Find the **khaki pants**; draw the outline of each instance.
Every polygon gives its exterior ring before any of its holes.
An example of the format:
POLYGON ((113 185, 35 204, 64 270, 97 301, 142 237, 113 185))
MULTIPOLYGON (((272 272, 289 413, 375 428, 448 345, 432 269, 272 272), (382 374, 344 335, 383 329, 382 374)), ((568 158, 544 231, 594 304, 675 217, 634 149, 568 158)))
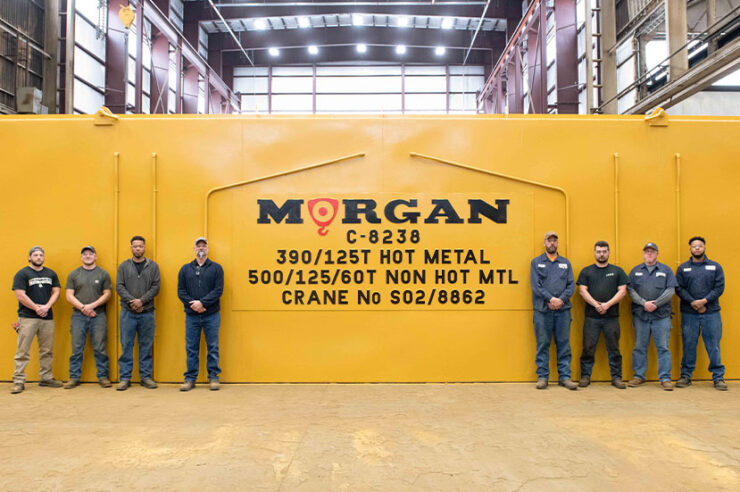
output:
POLYGON ((15 357, 15 370, 13 376, 13 383, 24 383, 26 379, 25 370, 30 358, 30 350, 34 336, 38 336, 39 355, 40 367, 40 380, 49 380, 53 379, 52 368, 52 353, 54 330, 54 325, 53 320, 20 317, 19 322, 17 351, 15 357))

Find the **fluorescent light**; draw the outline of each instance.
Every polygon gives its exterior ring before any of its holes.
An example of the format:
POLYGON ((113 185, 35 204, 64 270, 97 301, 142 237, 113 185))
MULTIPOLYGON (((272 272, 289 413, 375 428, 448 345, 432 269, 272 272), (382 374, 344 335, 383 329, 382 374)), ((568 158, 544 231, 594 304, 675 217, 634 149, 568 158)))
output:
POLYGON ((310 46, 308 46, 308 50, 309 54, 314 55, 318 54, 318 49, 316 46, 312 45, 310 46))
POLYGON ((307 28, 311 27, 311 23, 309 18, 307 17, 298 17, 297 22, 298 20, 298 26, 301 28, 307 28))
POLYGON ((253 24, 255 29, 258 30, 265 30, 267 27, 266 21, 263 19, 256 19, 253 24))
POLYGON ((409 18, 405 16, 402 16, 398 18, 397 22, 397 26, 400 27, 408 27, 409 23, 409 18))
POLYGON ((268 49, 268 51, 269 55, 275 57, 279 56, 280 51, 276 48, 272 47, 268 49))
POLYGON ((454 23, 454 19, 449 17, 445 17, 442 21, 441 26, 442 29, 450 29, 453 27, 454 23))
POLYGON ((365 17, 361 14, 353 14, 352 17, 352 22, 354 26, 363 25, 365 21, 365 17))
POLYGON ((444 55, 446 51, 445 47, 439 46, 435 48, 435 55, 440 56, 444 55))
POLYGON ((358 44, 356 47, 357 52, 361 53, 365 53, 367 50, 367 46, 364 44, 358 44))
POLYGON ((398 45, 395 49, 396 54, 402 55, 406 53, 406 46, 402 45, 398 45))

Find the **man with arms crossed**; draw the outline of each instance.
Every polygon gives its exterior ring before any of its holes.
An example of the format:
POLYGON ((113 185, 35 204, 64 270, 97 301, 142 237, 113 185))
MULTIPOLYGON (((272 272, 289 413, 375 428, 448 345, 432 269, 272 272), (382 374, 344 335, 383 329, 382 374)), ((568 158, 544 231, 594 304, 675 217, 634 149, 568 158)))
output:
POLYGON ((206 238, 200 237, 195 240, 194 249, 195 257, 193 261, 183 265, 179 272, 178 281, 178 296, 183 303, 186 315, 186 346, 187 368, 180 391, 189 391, 194 388, 199 369, 199 351, 202 330, 207 346, 207 371, 211 390, 219 390, 219 354, 220 298, 223 292, 224 280, 224 273, 221 265, 208 259, 209 246, 206 238))
POLYGON ((671 356, 669 348, 671 325, 671 307, 670 302, 677 284, 672 271, 667 265, 657 262, 658 248, 654 242, 648 242, 643 249, 644 263, 634 267, 630 273, 628 291, 632 300, 633 323, 635 338, 635 346, 633 352, 633 361, 634 377, 627 383, 631 387, 636 387, 645 383, 645 375, 647 368, 647 350, 651 334, 657 349, 660 386, 665 390, 672 391, 673 387, 671 380, 671 356))
POLYGON ((66 299, 74 307, 70 328, 72 348, 69 367, 70 379, 64 386, 65 389, 72 389, 80 384, 84 350, 87 338, 89 332, 97 370, 97 376, 100 386, 104 388, 112 387, 109 378, 109 359, 106 352, 107 332, 107 321, 105 306, 111 295, 112 285, 109 273, 96 265, 96 249, 90 245, 82 247, 81 256, 82 265, 71 272, 68 276, 66 286, 66 299))
POLYGON ((715 388, 725 392, 728 388, 724 380, 725 369, 721 362, 720 351, 720 342, 722 334, 722 323, 718 299, 723 293, 725 285, 724 273, 721 265, 707 258, 705 254, 705 238, 696 235, 689 240, 691 255, 690 260, 680 265, 677 270, 676 279, 678 284, 676 291, 681 300, 680 307, 682 320, 683 356, 681 366, 681 378, 676 382, 676 386, 681 388, 690 386, 692 376, 696 366, 696 354, 699 335, 701 333, 709 358, 709 371, 711 372, 715 388))
POLYGON ((559 375, 559 385, 575 391, 578 387, 571 379, 571 350, 569 337, 571 317, 570 312, 570 298, 574 292, 574 282, 572 268, 569 261, 558 254, 558 235, 552 231, 545 234, 544 243, 546 252, 531 261, 530 276, 533 304, 533 320, 536 342, 537 389, 546 389, 548 385, 549 369, 549 351, 551 340, 554 336, 557 350, 557 367, 559 375))
POLYGON ((152 352, 155 328, 154 299, 160 289, 160 273, 158 265, 152 260, 145 257, 145 239, 141 236, 135 236, 130 240, 132 257, 121 264, 118 269, 116 287, 121 302, 120 329, 122 351, 119 361, 119 371, 120 381, 116 389, 121 392, 129 388, 133 367, 133 348, 135 338, 138 334, 139 346, 139 360, 140 384, 149 389, 158 388, 152 377, 153 367, 152 352))
POLYGON ((17 351, 15 357, 15 368, 11 390, 12 395, 20 393, 25 389, 25 370, 30 358, 29 353, 34 336, 38 336, 40 371, 40 379, 39 386, 53 387, 57 388, 62 386, 61 382, 53 378, 52 369, 52 356, 54 329, 52 306, 57 301, 61 289, 59 279, 55 272, 43 265, 45 259, 44 250, 39 246, 35 246, 30 249, 28 259, 29 265, 18 271, 13 280, 12 288, 19 302, 17 331, 18 335, 17 351))
POLYGON ((580 272, 577 282, 580 294, 586 303, 583 330, 583 347, 580 361, 581 371, 580 388, 589 386, 594 360, 594 355, 601 332, 603 331, 609 358, 612 385, 624 390, 626 386, 622 379, 622 358, 619 345, 620 334, 619 311, 619 303, 626 294, 628 278, 625 272, 619 267, 608 263, 610 252, 607 241, 597 241, 595 245, 594 254, 596 263, 585 268, 580 272))

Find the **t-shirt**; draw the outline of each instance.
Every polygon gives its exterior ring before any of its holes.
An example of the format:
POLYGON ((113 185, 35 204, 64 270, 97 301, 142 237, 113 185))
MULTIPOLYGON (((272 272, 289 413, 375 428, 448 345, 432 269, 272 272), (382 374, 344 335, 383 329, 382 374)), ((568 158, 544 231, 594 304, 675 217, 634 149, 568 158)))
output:
MULTIPOLYGON (((617 293, 619 285, 620 286, 629 284, 629 280, 625 272, 620 267, 610 264, 605 267, 601 268, 594 264, 583 269, 580 273, 576 284, 586 286, 590 295, 598 302, 607 302, 617 293)), ((600 315, 594 307, 586 302, 585 313, 587 317, 597 318, 602 317, 617 317, 619 314, 619 305, 615 304, 609 308, 606 314, 600 315)))
POLYGON ((133 263, 136 269, 138 274, 141 275, 141 271, 142 272, 145 265, 146 265, 146 261, 143 261, 139 262, 133 261, 133 263))
MULTIPOLYGON (((112 283, 109 274, 104 270, 97 266, 93 270, 88 270, 80 266, 71 272, 67 278, 66 289, 74 290, 74 295, 82 304, 89 304, 97 300, 103 294, 103 290, 112 290, 112 283)), ((105 304, 95 308, 96 313, 101 313, 105 311, 105 304)))
MULTIPOLYGON (((41 305, 46 304, 49 300, 52 294, 53 287, 61 287, 57 274, 49 268, 44 267, 39 271, 34 270, 29 265, 20 270, 14 277, 12 287, 13 290, 24 290, 28 297, 35 303, 41 305)), ((18 316, 26 318, 33 318, 50 320, 54 319, 52 309, 48 310, 47 316, 43 318, 37 315, 36 312, 24 306, 19 301, 18 316)))

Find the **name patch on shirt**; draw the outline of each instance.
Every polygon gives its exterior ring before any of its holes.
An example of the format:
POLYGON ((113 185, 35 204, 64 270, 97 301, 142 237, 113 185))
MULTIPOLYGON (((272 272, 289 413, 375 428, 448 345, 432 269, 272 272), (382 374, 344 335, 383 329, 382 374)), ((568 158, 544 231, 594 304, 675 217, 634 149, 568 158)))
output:
POLYGON ((637 272, 636 271, 635 276, 643 276, 643 273, 641 272, 637 272))
POLYGON ((683 271, 686 272, 691 272, 692 270, 692 268, 684 268, 683 271))
POLYGON ((568 267, 568 265, 563 263, 559 263, 561 264, 558 264, 559 268, 563 269, 567 269, 568 267))
POLYGON ((539 268, 546 268, 546 265, 541 263, 536 266, 539 268))
POLYGON ((656 277, 661 277, 659 276, 665 277, 666 275, 665 273, 661 272, 656 272, 656 277))
POLYGON ((707 270, 714 271, 716 270, 716 266, 714 265, 706 265, 705 268, 707 270))

